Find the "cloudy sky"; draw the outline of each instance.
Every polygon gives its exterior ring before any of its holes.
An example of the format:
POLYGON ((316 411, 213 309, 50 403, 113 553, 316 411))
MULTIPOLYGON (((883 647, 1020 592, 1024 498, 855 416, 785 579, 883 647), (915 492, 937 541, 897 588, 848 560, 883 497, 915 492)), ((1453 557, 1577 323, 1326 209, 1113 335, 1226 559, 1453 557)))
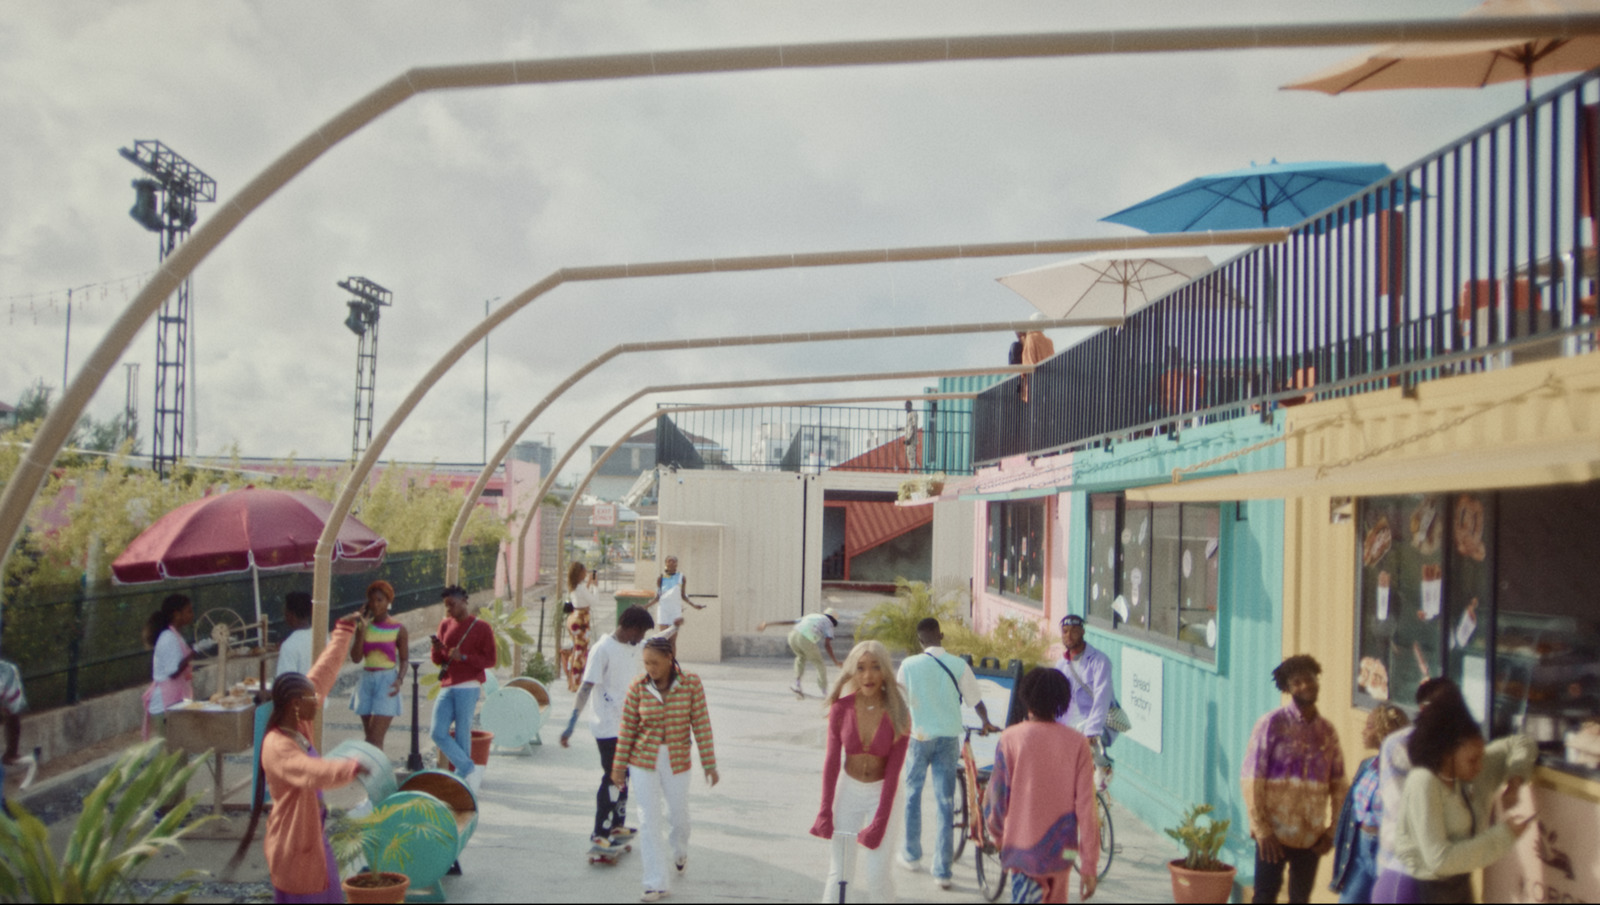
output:
MULTIPOLYGON (((1333 98, 1276 87, 1358 52, 1356 47, 773 72, 438 93, 410 100, 333 150, 246 220, 196 271, 196 410, 188 426, 200 454, 348 456, 356 352, 338 280, 358 274, 394 290, 396 305, 383 316, 376 405, 379 424, 445 349, 483 315, 485 299, 508 298, 560 267, 716 256, 1131 234, 1098 218, 1195 176, 1273 159, 1411 162, 1520 102, 1519 84, 1480 91, 1366 93, 1333 98)), ((1131 2, 959 3, 428 3, 30 0, 8 4, 0 34, 0 400, 14 402, 33 381, 61 384, 66 288, 93 285, 74 295, 71 365, 85 356, 156 259, 156 239, 127 217, 138 170, 116 153, 136 139, 158 138, 213 176, 224 200, 304 134, 365 93, 411 66, 723 46, 972 34, 1460 15, 1471 0, 1131 2)), ((491 338, 488 401, 491 443, 572 370, 617 342, 763 332, 1025 318, 1033 309, 993 279, 1050 260, 1033 257, 564 285, 517 316, 491 338)), ((1009 337, 995 335, 639 356, 613 363, 582 383, 530 429, 564 450, 597 415, 643 384, 1003 362, 1009 337)), ((398 433, 387 454, 409 460, 482 460, 484 356, 476 349, 441 382, 398 433)), ((141 419, 148 451, 156 340, 148 328, 123 359, 141 363, 141 419)), ((121 412, 125 384, 119 368, 90 405, 97 418, 121 412)), ((879 385, 837 387, 837 395, 883 391, 879 385)), ((671 401, 728 399, 707 392, 671 401)))

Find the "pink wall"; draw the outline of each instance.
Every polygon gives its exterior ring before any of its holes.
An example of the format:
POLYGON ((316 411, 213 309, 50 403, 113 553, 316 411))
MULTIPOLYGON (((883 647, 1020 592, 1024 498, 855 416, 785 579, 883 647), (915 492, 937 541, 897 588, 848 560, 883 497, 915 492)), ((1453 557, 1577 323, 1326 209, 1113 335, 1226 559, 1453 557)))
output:
MULTIPOLYGON (((540 565, 541 539, 540 510, 534 498, 541 480, 540 469, 538 464, 508 459, 505 463, 505 475, 499 513, 503 517, 508 517, 514 512, 521 511, 524 519, 531 518, 536 522, 529 528, 524 559, 524 588, 531 588, 537 585, 540 565)), ((520 519, 507 525, 512 539, 503 543, 496 570, 495 593, 497 597, 506 598, 511 596, 510 589, 515 577, 515 570, 511 568, 515 552, 515 539, 520 532, 524 520, 520 519)))
MULTIPOLYGON (((990 631, 1003 616, 1031 620, 1039 625, 1042 633, 1056 639, 1049 656, 1059 656, 1059 640, 1056 626, 1066 611, 1069 581, 1075 580, 1068 570, 1069 533, 1075 521, 1071 495, 1048 496, 1045 550, 1045 594, 1042 608, 994 593, 987 586, 988 505, 982 501, 974 502, 973 623, 977 631, 990 631)), ((997 466, 979 470, 974 492, 985 493, 1055 486, 1070 483, 1071 454, 1061 454, 1031 461, 1025 456, 1004 460, 997 466)))

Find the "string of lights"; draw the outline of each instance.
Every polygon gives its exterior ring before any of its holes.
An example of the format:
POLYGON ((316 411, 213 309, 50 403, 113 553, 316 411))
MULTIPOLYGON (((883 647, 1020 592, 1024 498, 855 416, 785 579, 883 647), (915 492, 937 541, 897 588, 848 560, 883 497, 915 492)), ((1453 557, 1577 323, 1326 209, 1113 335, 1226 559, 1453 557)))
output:
POLYGON ((53 326, 66 317, 66 302, 70 294, 73 305, 81 311, 87 306, 106 301, 115 293, 125 305, 136 290, 150 280, 156 271, 149 270, 144 272, 71 287, 0 296, 0 303, 6 306, 8 326, 35 326, 43 322, 53 326))

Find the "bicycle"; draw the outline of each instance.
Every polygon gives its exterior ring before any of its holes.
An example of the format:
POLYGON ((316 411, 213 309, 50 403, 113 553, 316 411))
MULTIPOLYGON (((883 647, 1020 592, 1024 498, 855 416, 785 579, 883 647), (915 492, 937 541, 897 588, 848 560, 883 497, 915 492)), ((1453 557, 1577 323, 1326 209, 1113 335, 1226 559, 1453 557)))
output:
MULTIPOLYGON (((999 854, 988 841, 986 828, 983 824, 983 798, 991 768, 977 768, 969 737, 978 727, 964 727, 961 764, 957 766, 957 793, 960 799, 954 810, 956 837, 951 861, 960 859, 969 838, 977 842, 976 874, 981 888, 990 901, 996 901, 1004 888, 1006 872, 999 862, 999 854), (973 801, 977 803, 976 815, 969 810, 973 801), (993 879, 993 888, 987 881, 993 879)), ((1093 748, 1097 767, 1101 768, 1096 791, 1096 812, 1101 853, 1097 878, 1103 880, 1111 866, 1116 854, 1114 826, 1108 791, 1113 762, 1097 743, 1093 748)))
POLYGON ((970 740, 971 734, 980 728, 966 726, 964 732, 960 763, 957 768, 957 787, 960 800, 955 812, 958 821, 953 828, 958 830, 951 861, 958 859, 965 849, 969 837, 974 843, 976 876, 981 890, 987 901, 998 901, 1005 888, 1008 871, 1001 865, 999 850, 989 838, 983 815, 983 798, 992 767, 979 768, 976 764, 970 740))

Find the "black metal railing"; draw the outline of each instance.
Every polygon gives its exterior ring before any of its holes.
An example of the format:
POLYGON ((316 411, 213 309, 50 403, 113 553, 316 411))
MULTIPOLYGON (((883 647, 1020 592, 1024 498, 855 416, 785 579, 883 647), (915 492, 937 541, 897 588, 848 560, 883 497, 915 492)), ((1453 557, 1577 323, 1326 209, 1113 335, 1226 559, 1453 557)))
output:
MULTIPOLYGON (((31 593, 7 603, 0 656, 18 663, 31 708, 40 709, 74 703, 90 697, 150 683, 150 650, 143 645, 142 630, 149 616, 169 593, 184 593, 193 600, 197 616, 218 609, 230 610, 247 624, 255 620, 254 593, 251 576, 241 575, 89 589, 69 588, 31 593)), ((436 603, 444 586, 445 550, 391 553, 380 566, 366 572, 333 575, 331 615, 336 618, 353 612, 362 605, 367 584, 380 578, 389 581, 398 592, 392 609, 396 614, 436 603)), ((310 573, 262 573, 260 576, 262 613, 268 620, 271 640, 283 637, 283 598, 291 590, 310 590, 310 573)), ((493 586, 499 544, 485 544, 462 548, 461 583, 470 590, 493 586)))
POLYGON ((754 471, 793 471, 811 474, 842 466, 864 471, 969 474, 971 467, 966 451, 972 439, 972 413, 932 400, 916 402, 912 409, 829 406, 795 406, 664 413, 656 419, 656 464, 667 466, 754 471))
POLYGON ((1276 406, 1363 392, 1541 358, 1593 351, 1600 281, 1596 218, 1600 211, 1600 69, 1542 96, 1296 227, 1287 243, 1250 250, 1129 317, 1123 326, 1105 330, 1043 363, 1030 379, 1025 403, 1016 377, 987 390, 974 404, 974 463, 988 464, 1010 455, 1048 453, 1252 413, 1268 416, 1276 406))

